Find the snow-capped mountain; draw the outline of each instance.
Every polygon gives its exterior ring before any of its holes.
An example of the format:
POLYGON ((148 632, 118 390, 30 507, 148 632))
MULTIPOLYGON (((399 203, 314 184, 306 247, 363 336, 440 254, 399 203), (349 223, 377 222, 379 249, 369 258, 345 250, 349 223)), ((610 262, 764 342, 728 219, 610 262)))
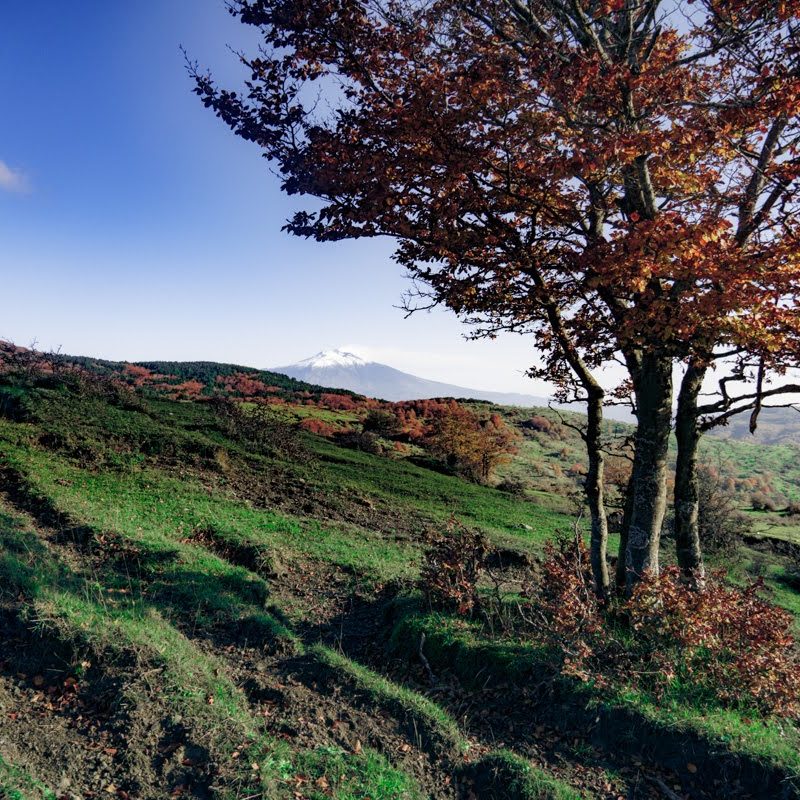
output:
POLYGON ((338 349, 332 349, 334 350, 322 351, 311 357, 303 360, 292 366, 298 368, 324 369, 334 367, 352 367, 363 366, 373 362, 369 362, 355 354, 338 349))
POLYGON ((355 354, 340 349, 326 350, 292 365, 271 368, 272 372, 284 374, 296 379, 322 386, 350 390, 367 396, 393 401, 445 397, 481 399, 504 405, 531 406, 542 406, 547 404, 546 398, 522 394, 487 391, 453 385, 421 378, 380 363, 366 360, 355 354))

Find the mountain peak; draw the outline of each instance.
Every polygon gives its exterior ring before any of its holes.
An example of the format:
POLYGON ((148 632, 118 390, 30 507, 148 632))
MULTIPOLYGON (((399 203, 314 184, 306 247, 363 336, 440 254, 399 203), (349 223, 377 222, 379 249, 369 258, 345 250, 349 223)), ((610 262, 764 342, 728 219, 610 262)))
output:
POLYGON ((477 390, 426 379, 396 369, 390 366, 365 359, 342 348, 323 351, 298 363, 282 367, 273 367, 271 371, 316 385, 347 390, 369 397, 379 398, 390 401, 399 401, 441 397, 474 398, 502 404, 531 407, 547 405, 547 399, 527 395, 477 390))
POLYGON ((369 363, 358 355, 339 349, 332 349, 320 352, 309 358, 303 360, 294 366, 317 369, 331 367, 344 367, 363 366, 369 363))

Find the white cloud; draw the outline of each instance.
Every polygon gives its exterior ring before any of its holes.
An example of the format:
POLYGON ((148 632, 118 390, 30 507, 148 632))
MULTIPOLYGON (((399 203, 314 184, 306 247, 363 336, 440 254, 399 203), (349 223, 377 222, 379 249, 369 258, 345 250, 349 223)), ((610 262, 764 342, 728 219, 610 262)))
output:
POLYGON ((30 183, 26 174, 20 170, 9 166, 0 159, 0 188, 11 192, 26 193, 30 191, 30 183))

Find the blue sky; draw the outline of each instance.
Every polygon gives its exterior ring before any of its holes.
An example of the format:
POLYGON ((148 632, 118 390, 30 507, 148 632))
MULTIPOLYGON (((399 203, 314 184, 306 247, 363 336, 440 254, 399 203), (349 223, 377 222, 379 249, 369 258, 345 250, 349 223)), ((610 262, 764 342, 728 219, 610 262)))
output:
POLYGON ((530 341, 517 337, 474 343, 462 340, 463 327, 446 311, 404 318, 396 306, 408 284, 390 259, 391 243, 362 241, 324 245, 291 237, 279 229, 300 200, 284 197, 256 148, 235 138, 192 94, 180 46, 224 82, 237 83, 242 73, 228 48, 252 45, 252 34, 228 15, 220 0, 138 0, 134 3, 40 1, 4 4, 0 14, 0 279, 0 336, 25 345, 36 339, 40 348, 119 359, 208 359, 262 366, 291 363, 328 347, 344 346, 423 376, 474 387, 542 393, 544 387, 521 376, 534 357, 530 341))

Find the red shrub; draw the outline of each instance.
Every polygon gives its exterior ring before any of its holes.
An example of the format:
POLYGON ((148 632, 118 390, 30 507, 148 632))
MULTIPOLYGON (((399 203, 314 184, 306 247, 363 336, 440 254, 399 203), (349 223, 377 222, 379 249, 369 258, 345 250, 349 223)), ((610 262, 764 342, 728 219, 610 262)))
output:
POLYGON ((537 611, 538 633, 545 644, 549 645, 563 657, 562 672, 585 680, 589 680, 588 661, 594 653, 594 640, 600 634, 603 620, 594 590, 588 551, 581 539, 564 538, 554 543, 548 543, 540 579, 535 585, 527 584, 523 593, 532 599, 537 611))
POLYGON ((533 415, 527 423, 527 427, 537 431, 548 433, 553 430, 553 424, 551 420, 541 415, 533 415))
POLYGON ((348 411, 357 409, 360 406, 352 396, 333 393, 321 393, 318 405, 326 407, 332 410, 343 410, 348 411))
POLYGON ((793 618, 790 613, 769 603, 758 595, 764 588, 761 579, 743 589, 724 585, 718 577, 710 580, 702 591, 694 591, 681 580, 679 572, 674 566, 663 571, 660 576, 642 581, 636 588, 625 609, 630 617, 630 623, 644 647, 651 643, 665 670, 671 664, 676 672, 706 688, 727 704, 735 704, 746 694, 764 711, 789 716, 800 714, 800 661, 792 630, 793 618))
POLYGON ((148 369, 144 367, 128 363, 126 363, 123 368, 123 374, 127 377, 131 379, 135 386, 141 386, 149 380, 156 376, 148 369))
POLYGON ((505 424, 500 415, 494 414, 482 419, 468 408, 456 405, 445 413, 435 416, 425 433, 424 444, 431 453, 440 458, 452 469, 476 481, 487 482, 496 466, 508 460, 510 455, 516 451, 516 431, 505 424))
POLYGON ((203 383, 193 380, 186 380, 188 381, 174 385, 173 389, 174 393, 179 399, 184 398, 196 398, 200 396, 205 386, 203 383))
POLYGON ((720 575, 711 577, 702 590, 694 590, 680 579, 678 568, 668 567, 657 577, 644 578, 636 587, 631 598, 614 603, 603 610, 594 598, 588 555, 583 542, 565 541, 549 547, 540 582, 526 590, 531 604, 528 622, 534 627, 536 640, 550 646, 561 672, 602 685, 628 685, 660 695, 672 687, 696 697, 712 697, 725 706, 753 706, 766 713, 789 717, 800 716, 800 654, 792 634, 793 615, 763 599, 761 581, 742 589, 724 584, 720 575))
POLYGON ((217 383, 221 384, 227 392, 238 396, 247 397, 253 397, 260 396, 270 391, 271 387, 267 387, 262 381, 252 378, 246 374, 242 373, 236 373, 226 376, 217 376, 217 383))

